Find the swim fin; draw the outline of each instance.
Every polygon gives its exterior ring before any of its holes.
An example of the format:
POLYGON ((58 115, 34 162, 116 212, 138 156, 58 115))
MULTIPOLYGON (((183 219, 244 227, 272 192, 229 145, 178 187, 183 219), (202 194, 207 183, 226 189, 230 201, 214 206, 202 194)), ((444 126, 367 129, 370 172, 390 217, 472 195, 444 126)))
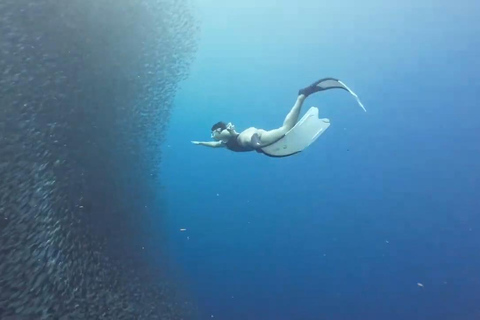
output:
POLYGON ((337 79, 333 78, 324 78, 315 82, 309 86, 305 88, 299 90, 299 95, 303 94, 307 97, 312 94, 321 91, 338 88, 343 89, 347 91, 354 96, 361 107, 366 113, 366 110, 356 94, 341 81, 337 79))
POLYGON ((323 78, 313 83, 307 87, 299 90, 299 95, 303 93, 306 97, 314 93, 325 90, 336 88, 346 89, 345 87, 340 84, 339 80, 334 78, 323 78))

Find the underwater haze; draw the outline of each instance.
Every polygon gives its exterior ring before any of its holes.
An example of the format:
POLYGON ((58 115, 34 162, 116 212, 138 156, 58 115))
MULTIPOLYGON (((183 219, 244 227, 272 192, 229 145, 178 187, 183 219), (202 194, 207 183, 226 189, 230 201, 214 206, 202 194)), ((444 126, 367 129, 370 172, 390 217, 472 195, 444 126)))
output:
POLYGON ((480 2, 404 1, 398 3, 379 1, 322 1, 118 0, 1 0, 0 13, 0 319, 57 320, 171 320, 204 319, 253 320, 338 320, 369 319, 480 320, 480 150, 479 65, 480 47, 480 2), (257 152, 237 153, 195 145, 191 141, 210 141, 211 126, 219 121, 233 122, 238 132, 252 126, 268 130, 280 127, 297 98, 299 90, 325 77, 339 78, 358 95, 368 112, 363 111, 348 90, 330 90, 311 94, 304 103, 301 116, 312 106, 319 107, 320 117, 330 119, 331 126, 309 148, 291 157, 273 158, 257 152))
POLYGON ((256 320, 333 320, 374 319, 469 320, 480 319, 480 110, 479 105, 480 3, 473 1, 331 1, 246 0, 242 1, 198 0, 195 5, 200 21, 199 47, 188 79, 181 82, 164 145, 161 169, 169 220, 170 236, 169 249, 197 303, 201 319, 256 320), (316 142, 303 152, 287 158, 271 158, 255 152, 239 153, 193 145, 192 140, 209 141, 211 126, 218 121, 233 122, 238 132, 251 126, 267 129, 278 128, 294 103, 299 90, 323 77, 336 77, 346 84, 360 97, 367 110, 366 114, 347 91, 333 89, 307 97, 302 112, 313 106, 319 107, 320 116, 331 119, 331 126, 316 142))

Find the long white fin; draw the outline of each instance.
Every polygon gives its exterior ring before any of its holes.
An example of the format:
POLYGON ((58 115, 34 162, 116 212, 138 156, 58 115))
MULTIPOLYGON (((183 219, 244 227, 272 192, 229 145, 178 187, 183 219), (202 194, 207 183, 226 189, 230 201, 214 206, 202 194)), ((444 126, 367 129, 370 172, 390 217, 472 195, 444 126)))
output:
POLYGON ((337 81, 344 86, 356 99, 359 104, 364 111, 366 112, 366 110, 359 98, 346 84, 339 80, 337 81))

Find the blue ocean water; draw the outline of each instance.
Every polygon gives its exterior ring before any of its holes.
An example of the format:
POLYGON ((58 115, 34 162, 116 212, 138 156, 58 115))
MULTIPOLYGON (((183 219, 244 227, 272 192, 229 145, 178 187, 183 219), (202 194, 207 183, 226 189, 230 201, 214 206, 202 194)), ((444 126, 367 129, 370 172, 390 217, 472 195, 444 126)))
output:
POLYGON ((171 236, 170 247, 176 266, 184 275, 198 303, 202 319, 313 319, 317 320, 376 319, 444 319, 467 320, 480 318, 480 241, 480 143, 479 72, 480 41, 479 2, 405 1, 395 3, 376 0, 362 1, 304 1, 300 3, 283 0, 228 2, 216 0, 203 0, 196 3, 201 22, 199 49, 189 78, 181 83, 164 148, 162 170, 171 236), (305 101, 303 113, 311 106, 319 107, 321 116, 331 119, 331 127, 307 150, 292 157, 276 159, 254 153, 238 153, 192 145, 191 140, 210 140, 210 126, 219 121, 234 122, 238 131, 251 126, 268 129, 279 126, 295 101, 298 90, 323 77, 338 77, 358 94, 368 112, 363 112, 351 95, 341 89, 314 94, 305 101))

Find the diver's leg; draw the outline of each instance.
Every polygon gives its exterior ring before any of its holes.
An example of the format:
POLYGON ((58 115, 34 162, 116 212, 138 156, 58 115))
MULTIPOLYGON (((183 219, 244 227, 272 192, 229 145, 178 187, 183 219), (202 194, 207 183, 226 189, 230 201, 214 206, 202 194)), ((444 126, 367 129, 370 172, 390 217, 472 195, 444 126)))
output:
POLYGON ((291 110, 287 115, 285 119, 283 124, 283 128, 287 130, 287 131, 294 127, 298 120, 302 105, 305 99, 310 95, 314 93, 325 89, 325 87, 322 87, 322 82, 329 80, 336 80, 332 78, 325 78, 320 80, 319 80, 304 88, 299 90, 297 100, 295 104, 291 110))
POLYGON ((301 94, 297 97, 297 98, 296 102, 290 111, 287 115, 284 121, 282 128, 283 128, 287 131, 293 128, 297 122, 300 114, 301 108, 306 97, 305 95, 301 94))
POLYGON ((319 80, 304 88, 299 90, 297 100, 295 104, 284 120, 283 127, 287 129, 287 131, 294 127, 298 120, 301 108, 305 99, 310 95, 317 92, 324 90, 329 87, 322 87, 322 83, 327 80, 336 80, 332 78, 325 78, 320 80, 319 80))
POLYGON ((310 95, 317 92, 331 88, 337 87, 340 88, 345 88, 338 85, 339 81, 333 78, 323 78, 315 82, 304 88, 299 90, 298 95, 296 102, 286 117, 283 124, 280 128, 268 131, 260 130, 259 135, 261 142, 259 142, 263 145, 269 144, 274 142, 281 138, 287 132, 293 128, 297 122, 300 114, 301 108, 305 99, 310 95), (332 82, 333 81, 336 86, 328 82, 332 82))
MULTIPOLYGON (((257 130, 258 135, 256 138, 257 142, 257 144, 256 145, 261 147, 269 145, 277 141, 283 137, 288 130, 286 130, 282 127, 279 128, 271 130, 268 131, 259 129, 258 132, 257 130)), ((252 142, 254 142, 255 138, 255 137, 252 137, 252 142)))
POLYGON ((298 120, 300 114, 301 108, 306 97, 301 93, 297 98, 296 102, 290 111, 287 115, 282 126, 279 128, 267 131, 263 130, 259 130, 260 143, 262 146, 270 144, 278 140, 283 137, 286 133, 294 127, 298 120))

